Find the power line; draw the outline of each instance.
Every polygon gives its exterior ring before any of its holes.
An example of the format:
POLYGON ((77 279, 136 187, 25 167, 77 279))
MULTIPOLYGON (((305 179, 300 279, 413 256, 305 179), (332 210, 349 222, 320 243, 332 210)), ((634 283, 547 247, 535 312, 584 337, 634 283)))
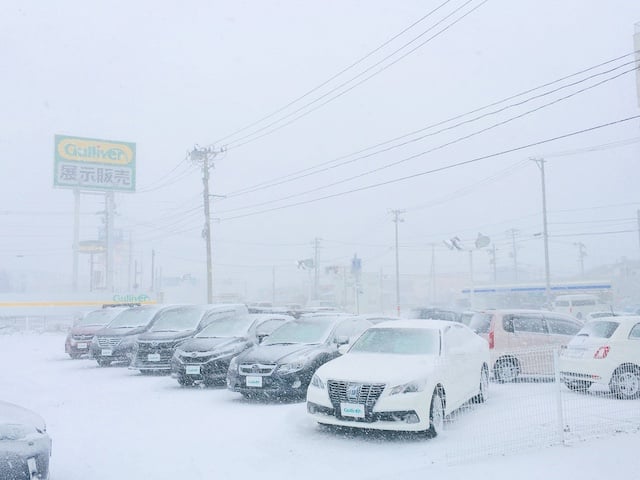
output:
POLYGON ((228 144, 229 148, 238 148, 252 142, 271 134, 285 127, 306 116, 327 104, 349 92, 400 61, 440 35, 445 32, 488 1, 484 0, 472 9, 461 16, 429 38, 390 63, 346 89, 314 107, 284 123, 274 128, 256 136, 256 134, 294 115, 347 85, 382 63, 413 42, 418 38, 425 34, 453 15, 473 1, 469 0, 414 39, 380 61, 369 67, 351 79, 334 88, 328 92, 281 118, 235 141, 228 144), (233 143, 238 143, 233 147, 233 143))
POLYGON ((618 78, 623 75, 636 70, 635 68, 618 74, 559 98, 553 100, 544 104, 481 129, 471 133, 444 143, 430 149, 381 166, 334 182, 301 192, 247 206, 224 210, 220 214, 230 213, 236 211, 249 209, 298 197, 322 190, 366 176, 398 165, 444 148, 468 139, 513 121, 519 119, 584 92, 597 87, 603 84, 618 78))
MULTIPOLYGON (((545 88, 620 60, 636 53, 631 52, 555 80, 527 90, 475 109, 426 126, 419 129, 365 148, 307 168, 235 191, 226 194, 229 198, 294 181, 304 177, 325 171, 355 161, 373 156, 405 145, 424 138, 424 136, 359 157, 353 160, 316 171, 315 170, 325 166, 334 164, 343 160, 389 144, 463 118, 545 88), (300 175, 310 172, 306 175, 300 175)), ((498 113, 514 106, 518 106, 529 101, 558 91, 591 79, 597 76, 609 73, 622 67, 635 63, 635 61, 630 61, 609 70, 592 75, 581 80, 558 88, 544 94, 529 99, 480 116, 455 125, 451 128, 498 113)), ((447 130, 443 129, 437 133, 447 130)))
POLYGON ((389 39, 354 62, 329 78, 283 106, 275 110, 271 113, 215 141, 214 144, 220 144, 225 140, 258 124, 268 119, 285 110, 289 107, 310 95, 331 82, 338 77, 350 70, 388 45, 408 31, 429 17, 452 0, 447 0, 424 15, 419 19, 393 36, 389 39))
MULTIPOLYGON (((518 151, 589 132, 637 119, 640 115, 633 116, 602 124, 543 140, 516 147, 498 152, 455 163, 410 175, 360 187, 353 189, 295 203, 258 211, 225 218, 220 220, 224 221, 258 215, 260 214, 312 203, 327 199, 333 198, 392 184, 447 170, 493 158, 518 151)), ((423 155, 429 152, 422 152, 413 157, 423 155)))

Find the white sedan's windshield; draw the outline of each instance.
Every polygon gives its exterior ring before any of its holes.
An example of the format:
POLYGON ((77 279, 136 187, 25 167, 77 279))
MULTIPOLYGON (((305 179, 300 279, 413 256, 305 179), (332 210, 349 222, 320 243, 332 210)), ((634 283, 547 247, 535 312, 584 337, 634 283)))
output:
POLYGON ((401 354, 410 355, 438 355, 440 347, 439 330, 415 329, 385 328, 374 328, 366 331, 354 344, 349 352, 378 353, 401 354))

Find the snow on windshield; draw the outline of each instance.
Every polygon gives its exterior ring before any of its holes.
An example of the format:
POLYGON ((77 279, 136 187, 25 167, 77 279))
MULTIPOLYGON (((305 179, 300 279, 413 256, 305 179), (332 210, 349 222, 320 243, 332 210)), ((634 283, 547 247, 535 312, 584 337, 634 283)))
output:
POLYGON ((410 355, 431 355, 438 354, 439 350, 440 339, 438 330, 416 329, 382 328, 372 328, 363 333, 350 350, 350 352, 399 354, 410 355))
POLYGON ((268 339, 263 342, 264 345, 283 343, 321 343, 325 341, 330 332, 333 325, 333 321, 313 320, 315 321, 303 320, 298 321, 291 321, 286 323, 272 332, 268 339))
POLYGON ((146 325, 153 317, 157 311, 157 308, 133 308, 124 311, 109 323, 109 328, 134 327, 138 327, 146 325))
POLYGON ((162 331, 175 331, 194 330, 198 325, 204 312, 203 308, 192 306, 186 306, 170 309, 161 313, 159 317, 149 331, 155 332, 162 331))
POLYGON ((244 336, 255 320, 250 317, 243 317, 239 318, 233 317, 218 319, 203 329, 200 333, 196 335, 196 338, 227 337, 235 337, 244 336))
POLYGON ((103 309, 97 310, 90 312, 83 318, 78 322, 77 326, 100 326, 109 324, 116 316, 123 312, 123 309, 105 308, 103 309))

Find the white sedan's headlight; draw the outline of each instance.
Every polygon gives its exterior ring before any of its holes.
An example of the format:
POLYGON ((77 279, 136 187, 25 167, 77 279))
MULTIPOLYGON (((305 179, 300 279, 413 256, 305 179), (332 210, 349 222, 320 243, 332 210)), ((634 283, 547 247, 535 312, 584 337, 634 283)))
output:
POLYGON ((319 389, 324 390, 325 388, 325 382, 316 374, 314 374, 311 381, 310 385, 319 389))
POLYGON ((427 381, 421 380, 416 380, 403 384, 392 387, 390 391, 389 390, 389 395, 392 395, 408 393, 420 392, 424 390, 427 381))

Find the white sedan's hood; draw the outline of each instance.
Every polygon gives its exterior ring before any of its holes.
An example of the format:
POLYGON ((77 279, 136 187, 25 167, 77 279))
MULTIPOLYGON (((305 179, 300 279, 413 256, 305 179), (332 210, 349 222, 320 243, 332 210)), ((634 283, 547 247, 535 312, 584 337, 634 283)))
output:
POLYGON ((428 355, 369 354, 365 353, 348 353, 321 366, 316 373, 324 380, 337 380, 367 383, 383 383, 393 385, 403 384, 413 380, 425 378, 432 373, 437 363, 441 361, 440 357, 428 355))

